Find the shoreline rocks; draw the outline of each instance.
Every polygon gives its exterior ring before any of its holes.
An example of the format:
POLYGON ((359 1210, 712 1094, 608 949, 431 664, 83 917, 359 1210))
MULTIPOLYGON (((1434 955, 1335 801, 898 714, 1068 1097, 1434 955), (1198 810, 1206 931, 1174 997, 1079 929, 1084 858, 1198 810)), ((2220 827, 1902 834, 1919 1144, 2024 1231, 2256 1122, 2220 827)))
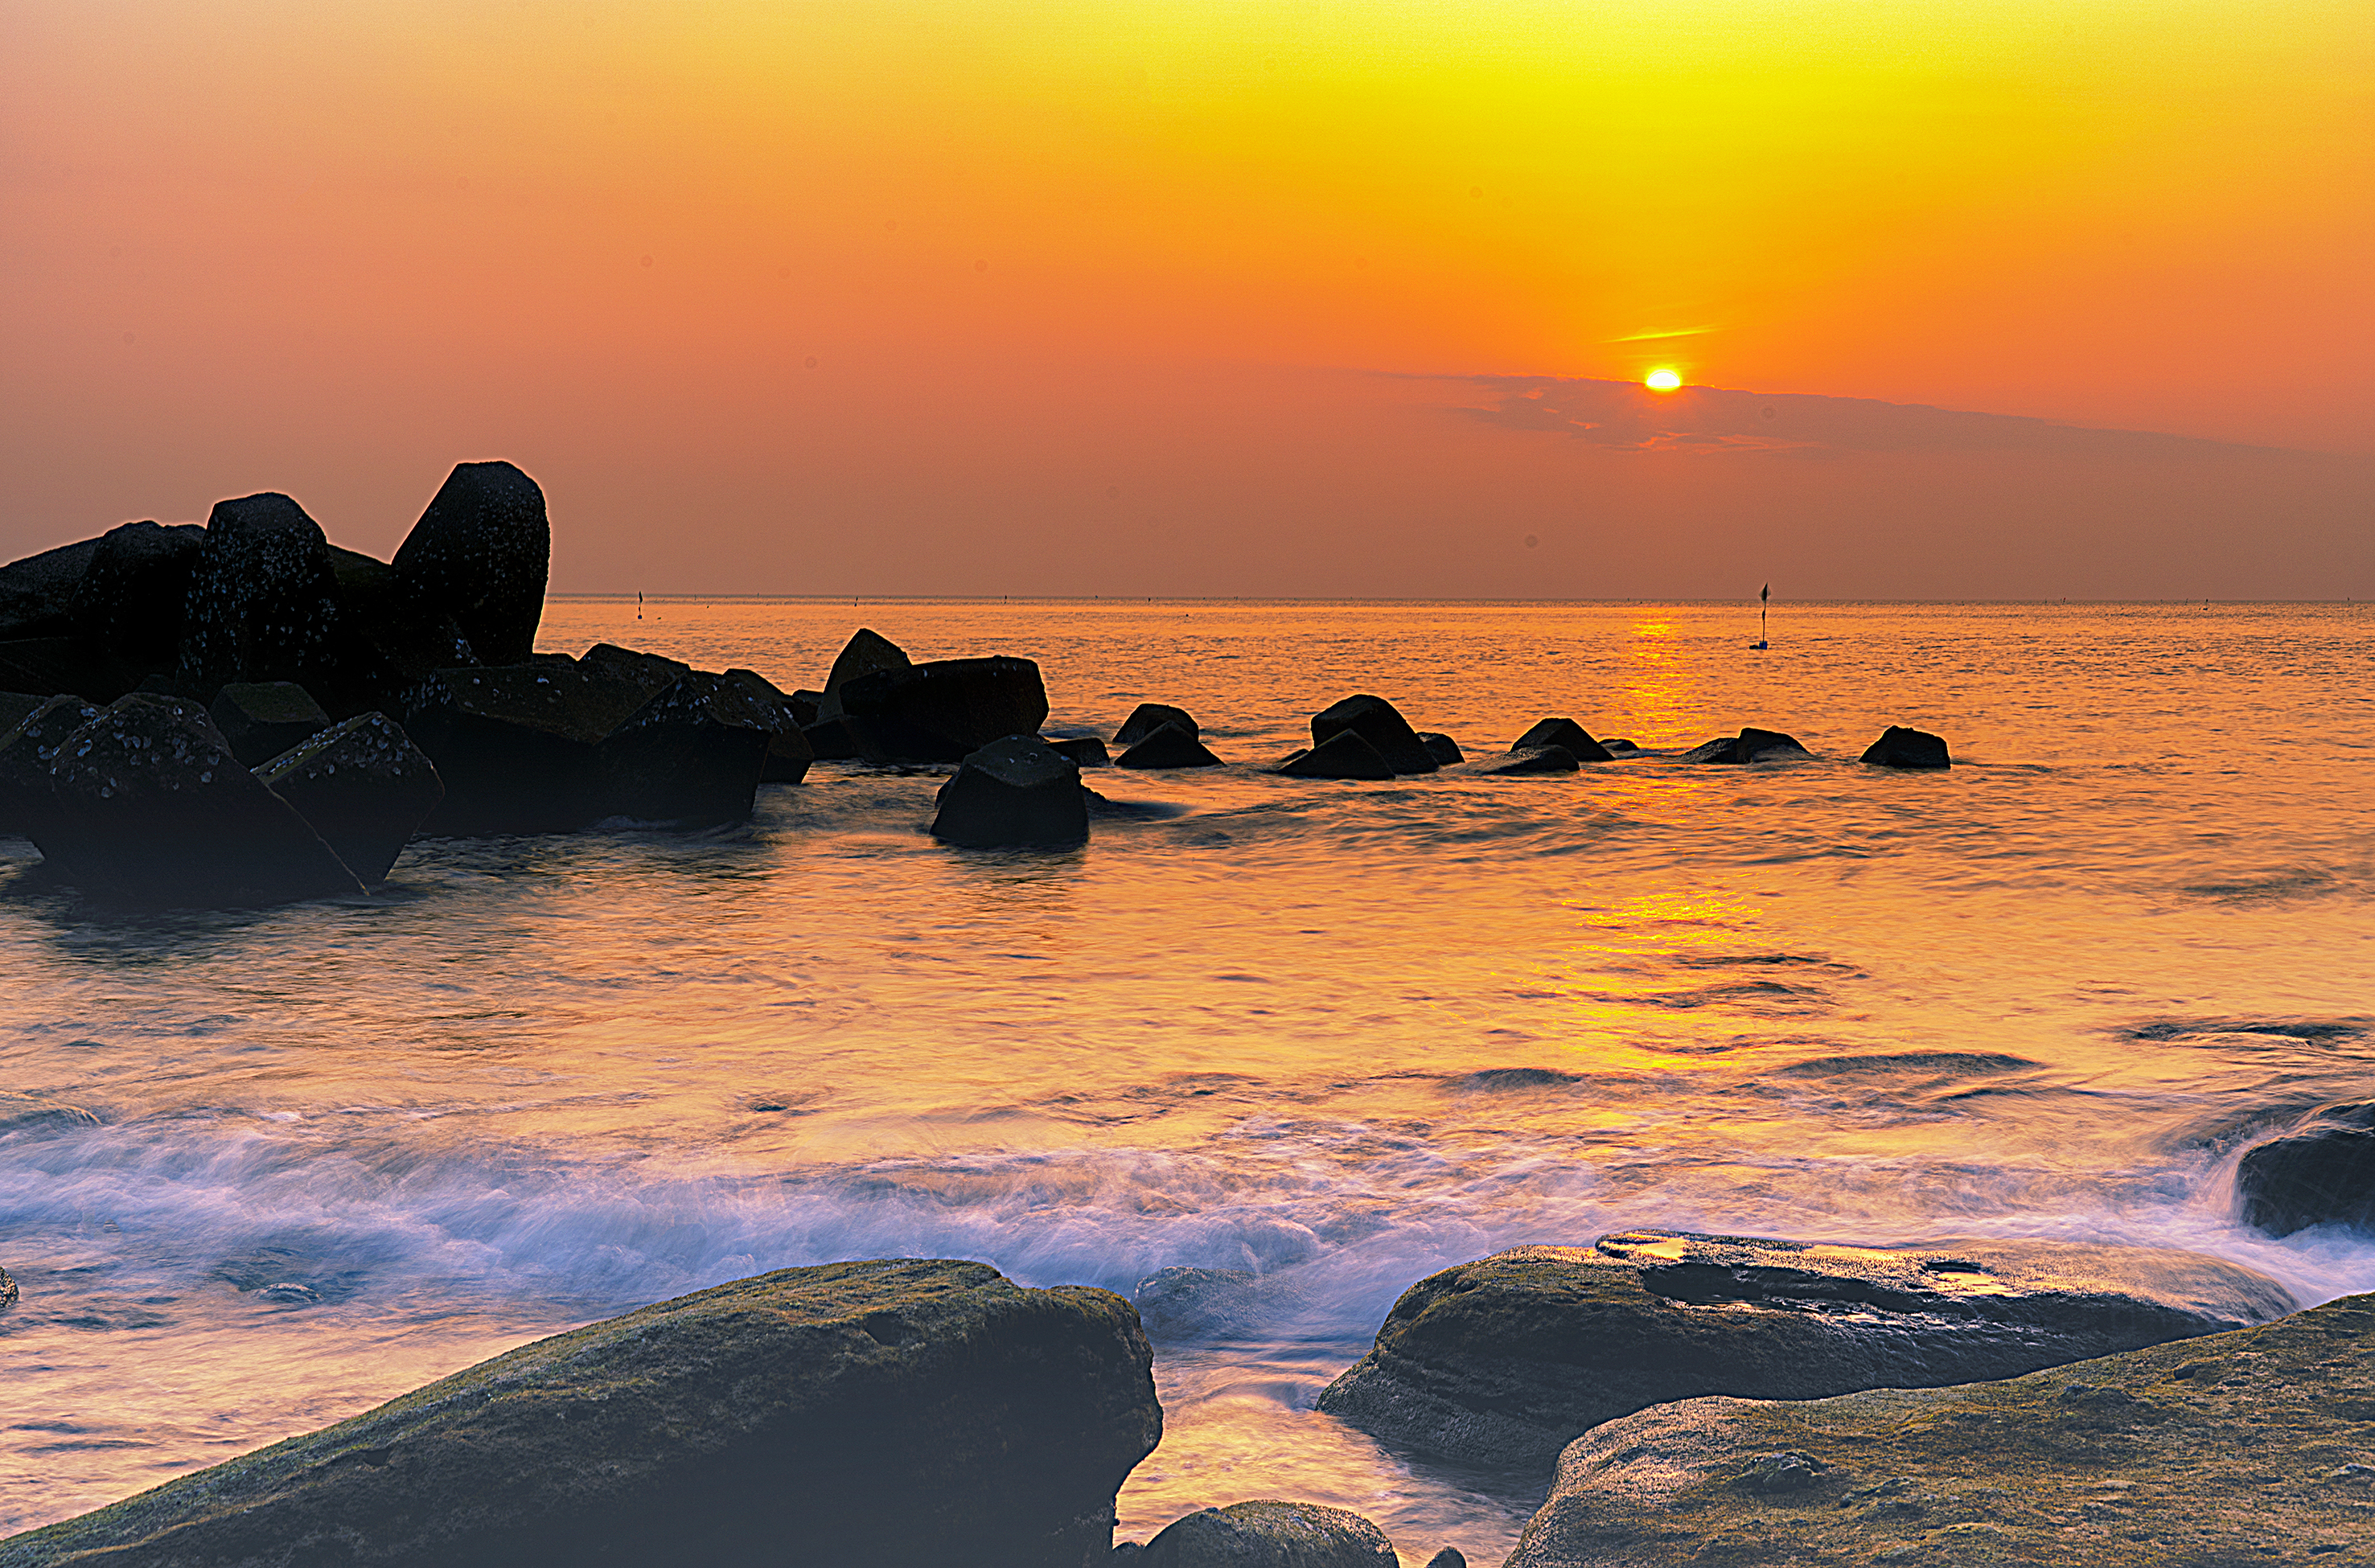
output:
POLYGON ((1014 735, 969 754, 954 776, 938 791, 936 814, 930 829, 932 836, 961 847, 1058 846, 1084 843, 1089 833, 1089 794, 1081 783, 1079 766, 1032 735, 1014 735))
POLYGON ((1128 770, 1169 770, 1223 766, 1221 760, 1202 744, 1194 732, 1175 723, 1164 723, 1146 734, 1114 760, 1113 765, 1128 770))
POLYGON ((1348 1511, 1309 1503, 1260 1498, 1199 1511, 1171 1523, 1140 1548, 1117 1548, 1113 1559, 1146 1568, 1396 1568, 1400 1561, 1385 1533, 1372 1522, 1348 1511))
POLYGON ((1394 774, 1423 774, 1436 772, 1439 765, 1405 718, 1389 701, 1371 694, 1358 694, 1342 700, 1314 715, 1310 721, 1314 755, 1317 755, 1333 737, 1347 731, 1356 734, 1372 748, 1394 774))
MULTIPOLYGON (((1563 748, 1579 762, 1614 760, 1613 753, 1571 719, 1554 717, 1541 720, 1511 744, 1508 749, 1512 753, 1554 746, 1563 748)), ((1630 742, 1624 745, 1630 750, 1630 742)))
POLYGON ((1953 766, 1946 742, 1936 735, 1892 725, 1860 757, 1861 763, 1907 770, 1946 770, 1953 766))
POLYGON ((1048 704, 1039 668, 1034 661, 1008 656, 945 660, 877 671, 851 679, 838 690, 850 739, 861 758, 874 763, 962 761, 970 754, 1003 737, 1034 736, 1047 718, 1048 704))
POLYGON ((257 778, 298 812, 366 888, 382 883, 413 833, 443 798, 444 787, 429 759, 384 714, 369 712, 321 731, 254 771, 257 778))
POLYGON ((1018 1288, 985 1264, 948 1260, 880 1260, 783 1270, 691 1294, 530 1344, 340 1422, 174 1480, 112 1506, 0 1541, 0 1568, 29 1568, 100 1559, 205 1568, 336 1561, 457 1568, 584 1560, 670 1563, 799 1562, 1001 1568, 1090 1568, 1109 1557, 1116 1492, 1162 1432, 1149 1346, 1127 1301, 1089 1287, 1018 1288))
POLYGON ((1674 760, 1694 763, 1743 764, 1770 760, 1787 760, 1813 755, 1789 734, 1744 726, 1736 737, 1714 738, 1680 754, 1674 760))
POLYGON ((1638 1230, 1607 1236, 1591 1247, 1523 1247, 1442 1271, 1415 1284, 1395 1303, 1368 1354, 1321 1393, 1318 1408, 1399 1446, 1458 1461, 1508 1466, 1545 1463, 1579 1432, 1648 1406, 1710 1394, 1802 1399, 1878 1386, 1932 1386, 2012 1376, 2053 1364, 2272 1319, 2298 1305, 2279 1284, 2243 1267, 2192 1253, 2052 1243, 1962 1240, 1875 1248, 1638 1230))
POLYGON ((2237 1185, 2244 1222, 2278 1237, 2324 1223, 2375 1231, 2375 1102, 2328 1103, 2287 1133, 2247 1150, 2238 1164, 2237 1185))
POLYGON ((1706 1397, 1642 1411, 1594 1428, 1563 1451, 1551 1493, 1507 1560, 1507 1568, 1657 1568, 1713 1562, 2051 1562, 2062 1568, 2124 1568, 2143 1562, 2211 1565, 2281 1560, 2343 1562, 2362 1560, 2375 1526, 2375 1297, 2360 1294, 2257 1326, 2079 1362, 2003 1381, 1932 1389, 1883 1388, 1797 1403, 1706 1397))

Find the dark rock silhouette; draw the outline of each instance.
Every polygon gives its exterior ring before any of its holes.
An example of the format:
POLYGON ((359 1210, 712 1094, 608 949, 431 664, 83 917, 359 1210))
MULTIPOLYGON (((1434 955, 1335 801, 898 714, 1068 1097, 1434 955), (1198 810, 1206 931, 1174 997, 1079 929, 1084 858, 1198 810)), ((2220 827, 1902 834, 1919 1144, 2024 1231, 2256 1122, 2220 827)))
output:
POLYGON ((963 1563, 987 1568, 1084 1568, 1108 1555, 1116 1491, 1162 1432, 1147 1343, 1128 1302, 1085 1286, 1024 1291, 978 1262, 892 1260, 787 1269, 702 1291, 525 1346, 355 1417, 0 1544, 9 1568, 101 1560, 195 1568, 364 1562, 394 1568, 496 1568, 567 1562, 869 1564, 888 1568, 963 1563))
POLYGON ((65 635, 75 630, 74 594, 98 548, 97 539, 87 539, 18 560, 0 568, 0 642, 65 635))
POLYGON ((1746 763, 1770 759, 1792 758, 1811 755, 1794 737, 1783 733, 1750 727, 1742 729, 1736 737, 1715 738, 1683 753, 1674 760, 1686 762, 1746 763))
POLYGON ((694 672, 688 663, 609 643, 597 643, 577 658, 577 665, 589 673, 632 685, 644 693, 646 700, 662 692, 678 680, 694 672))
POLYGON ((798 784, 803 782, 816 754, 802 729, 814 719, 815 706, 786 693, 754 671, 734 667, 725 672, 726 678, 743 686, 756 704, 756 714, 763 719, 771 736, 761 782, 798 784))
POLYGON ((1198 722, 1183 709, 1158 703, 1141 703, 1132 711, 1113 737, 1114 744, 1125 749, 1150 736, 1167 724, 1180 728, 1192 739, 1200 741, 1201 732, 1198 722))
POLYGON ((939 789, 932 833, 946 842, 966 847, 1070 844, 1083 842, 1088 834, 1088 795, 1080 783, 1079 767, 1034 736, 1017 734, 979 749, 966 757, 955 775, 939 789))
POLYGON ((290 681, 230 684, 222 687, 207 711, 210 719, 242 764, 254 769, 331 725, 330 717, 304 688, 290 681))
POLYGON ((0 689, 35 695, 74 695, 102 705, 142 686, 153 674, 136 660, 121 657, 99 643, 80 637, 55 636, 0 643, 0 689))
POLYGON ((1859 759, 1864 763, 1901 769, 1948 769, 1952 760, 1944 739, 1933 734, 1891 725, 1859 759))
POLYGON ((1466 776, 1510 776, 1575 772, 1578 771, 1577 758, 1563 745, 1546 744, 1483 758, 1456 771, 1466 776))
POLYGON ((1399 1560, 1384 1532, 1368 1520, 1347 1511, 1313 1503, 1262 1498, 1200 1511, 1174 1521, 1128 1559, 1145 1568, 1396 1568, 1399 1560))
POLYGON ((1418 738, 1432 760, 1440 767, 1455 766, 1466 760, 1462 750, 1449 736, 1436 732, 1417 732, 1418 738))
POLYGON ((46 695, 0 691, 0 737, 4 736, 53 699, 46 695))
POLYGON ((360 880, 369 887, 384 881, 405 844, 443 797, 444 788, 428 757, 412 744, 400 725, 376 712, 357 715, 317 732, 254 771, 262 783, 296 810, 360 880))
POLYGON ((573 831, 606 813, 595 747, 652 697, 641 680, 587 666, 563 655, 527 664, 442 670, 415 689, 403 724, 409 737, 432 760, 447 795, 421 831, 441 835, 573 831))
POLYGON ((162 525, 151 521, 125 524, 100 536, 85 572, 77 581, 71 598, 71 618, 77 634, 149 668, 165 668, 174 664, 183 633, 191 582, 207 534, 199 525, 162 525))
POLYGON ((400 705, 406 691, 438 670, 474 665, 480 661, 452 614, 419 597, 389 563, 332 545, 328 552, 337 595, 338 687, 325 693, 336 706, 400 705))
POLYGON ((600 740, 596 760, 603 776, 602 814, 690 827, 711 826, 748 819, 778 725, 790 722, 778 704, 765 702, 745 683, 728 677, 691 671, 667 687, 600 740))
POLYGON ((1165 723, 1145 735, 1117 759, 1115 765, 1127 769, 1163 770, 1222 766, 1222 760, 1200 743, 1197 737, 1176 724, 1165 723))
POLYGON ((1641 749, 1629 738, 1617 737, 1601 740, 1602 747, 1613 754, 1624 754, 1637 753, 1641 749))
POLYGON ((2238 1167, 2237 1183, 2244 1222, 2280 1237, 2314 1225, 2336 1224, 2366 1231, 2375 1230, 2375 1102, 2334 1103, 2322 1107, 2292 1132, 2247 1150, 2238 1167))
POLYGON ((1955 1241, 1870 1249, 1648 1231, 1610 1235, 1590 1248, 1524 1247, 1447 1270, 1416 1283, 1395 1303, 1370 1353, 1322 1392, 1318 1407, 1397 1444, 1470 1463, 1542 1464, 1583 1430, 1649 1405, 1714 1394, 1802 1400, 1871 1387, 1924 1387, 2012 1376, 2047 1366, 2272 1319, 2298 1306, 2278 1283, 2242 1267, 2188 1252, 2039 1242, 1955 1241))
POLYGON ((1363 736, 1350 728, 1337 731, 1314 748, 1292 753, 1272 771, 1290 777, 1328 779, 1388 780, 1395 776, 1395 771, 1363 736))
POLYGON ((1612 751, 1572 720, 1562 718, 1543 718, 1510 745, 1509 750, 1514 752, 1552 746, 1564 747, 1578 762, 1613 760, 1612 751))
POLYGON ((50 768, 52 807, 34 826, 33 840, 63 878, 90 891, 175 904, 227 904, 360 892, 359 881, 301 815, 240 762, 195 703, 136 693, 124 698, 65 738, 50 768))
POLYGON ((1034 736, 1048 715, 1046 697, 1038 665, 1027 659, 998 656, 938 661, 902 668, 881 669, 849 680, 838 692, 858 755, 874 763, 957 761, 1002 737, 1034 736))
POLYGON ((49 769, 66 738, 100 715, 101 709, 75 696, 25 697, 11 693, 6 699, 10 711, 18 713, 15 721, 0 737, 0 831, 31 837, 53 809, 49 769), (18 711, 18 703, 31 701, 31 709, 18 711))
POLYGON ((803 727, 803 737, 816 760, 855 760, 860 755, 847 719, 840 717, 819 720, 803 727))
POLYGON ((548 582, 550 540, 545 497, 535 481, 508 461, 461 463, 455 467, 396 553, 393 569, 418 603, 454 619, 479 660, 496 666, 526 661, 532 652, 548 582))
POLYGON ((1340 732, 1350 731, 1359 734, 1396 774, 1434 772, 1438 765, 1402 715, 1386 700, 1363 693, 1344 699, 1313 716, 1309 724, 1316 749, 1340 732))
POLYGON ((834 660, 818 701, 816 722, 824 723, 844 717, 842 690, 851 681, 880 671, 909 669, 914 665, 908 654, 896 644, 868 629, 861 628, 854 633, 834 660))
POLYGON ((332 664, 338 641, 337 588, 327 543, 319 526, 290 497, 267 492, 217 503, 210 513, 202 548, 191 574, 180 661, 180 676, 207 698, 225 683, 288 680, 330 688, 339 683, 332 664))
POLYGON ((1468 1561, 1462 1553, 1454 1548, 1445 1548, 1429 1559, 1425 1568, 1469 1568, 1468 1561))
POLYGON ((1081 767, 1100 767, 1109 765, 1111 760, 1105 743, 1098 737, 1046 737, 1046 744, 1081 767))

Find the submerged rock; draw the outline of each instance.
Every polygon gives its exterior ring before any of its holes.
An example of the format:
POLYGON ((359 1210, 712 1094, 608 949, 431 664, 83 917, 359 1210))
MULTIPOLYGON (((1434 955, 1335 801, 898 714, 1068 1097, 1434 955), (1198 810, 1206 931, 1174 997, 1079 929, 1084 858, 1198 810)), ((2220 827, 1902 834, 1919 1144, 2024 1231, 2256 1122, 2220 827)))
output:
MULTIPOLYGON (((1554 746, 1565 748, 1578 762, 1614 760, 1611 749, 1593 738, 1581 725, 1567 718, 1554 717, 1541 720, 1510 745, 1508 750, 1515 752, 1554 746)), ((1630 742, 1623 742, 1626 749, 1633 749, 1630 742)))
POLYGON ((2247 1150, 2238 1166, 2237 1182, 2244 1222, 2280 1237, 2314 1225, 2336 1224, 2375 1232, 2375 1102, 2327 1104, 2292 1132, 2247 1150))
POLYGON ((1151 770, 1215 767, 1223 765, 1220 759, 1201 744, 1195 735, 1175 724, 1164 724, 1139 740, 1117 759, 1115 765, 1129 769, 1151 770))
POLYGON ((360 880, 369 887, 384 881, 401 850, 443 798, 444 787, 428 757, 411 743, 402 727, 375 711, 358 715, 323 730, 254 771, 261 782, 298 811, 360 880))
POLYGON ((1088 834, 1089 795, 1081 784, 1078 766, 1033 736, 1013 735, 968 754, 955 775, 939 789, 932 835, 956 845, 976 847, 1071 844, 1084 841, 1088 834))
POLYGON ((1399 1561, 1387 1536, 1376 1525, 1353 1513, 1314 1503, 1262 1499, 1199 1511, 1169 1524, 1131 1558, 1144 1568, 1395 1568, 1399 1561))
POLYGON ((89 890, 175 904, 236 904, 360 891, 357 878, 300 814, 241 763, 195 704, 140 693, 123 698, 65 739, 50 767, 51 806, 32 826, 32 839, 64 878, 89 890))
POLYGON ((778 704, 765 703, 748 685, 727 677, 693 672, 673 682, 608 735, 597 747, 597 763, 603 776, 601 813, 689 827, 714 826, 749 819, 774 737, 774 726, 790 722, 778 704))
POLYGON ((331 667, 339 640, 338 592, 327 543, 319 525, 289 497, 274 491, 218 502, 212 510, 190 579, 180 661, 181 677, 207 693, 230 682, 295 681, 334 686, 338 674, 331 667))
POLYGON ((1707 1397, 1661 1406, 1596 1427, 1564 1450, 1550 1495, 1507 1560, 1508 1568, 1664 1568, 1712 1562, 2050 1562, 2062 1568, 2128 1568, 2143 1562, 2209 1566, 2277 1560, 2346 1562, 2364 1558, 2375 1501, 2365 1391, 2375 1375, 2375 1296, 2354 1296, 2262 1326, 2103 1357, 2003 1381, 1926 1389, 1884 1388, 1796 1403, 1707 1397))
POLYGON ((1295 1316, 1310 1304, 1300 1283, 1293 1274, 1260 1274, 1250 1271, 1176 1266, 1161 1269, 1137 1283, 1131 1294, 1150 1338, 1159 1342, 1272 1338, 1282 1320, 1295 1316))
POLYGON ((550 546, 546 500, 536 481, 507 461, 460 463, 453 470, 396 551, 391 565, 408 592, 424 609, 453 619, 479 659, 496 666, 529 659, 547 589, 550 546))
POLYGON ((956 761, 1002 737, 1035 736, 1049 711, 1040 671, 1035 662, 1013 656, 943 660, 903 668, 879 670, 849 681, 838 690, 852 738, 862 758, 875 763, 956 761))
POLYGON ((1272 772, 1291 777, 1328 779, 1391 780, 1396 772, 1365 737, 1351 729, 1338 731, 1312 749, 1294 752, 1276 766, 1272 772))
POLYGON ((1811 755, 1792 736, 1747 726, 1735 737, 1720 737, 1701 744, 1678 756, 1675 760, 1687 762, 1743 763, 1811 755))
POLYGON ((77 633, 145 664, 160 668, 173 665, 183 632, 190 584, 207 534, 199 525, 165 525, 146 521, 124 525, 101 536, 71 598, 71 617, 77 633))
POLYGON ((1891 725, 1859 759, 1863 763, 1902 769, 1948 769, 1952 764, 1946 742, 1937 735, 1891 725))
POLYGON ((330 717, 304 688, 290 681, 232 683, 223 686, 207 710, 210 719, 242 763, 254 769, 330 726, 330 717))
POLYGON ((1046 744, 1081 767, 1099 767, 1110 765, 1110 759, 1105 745, 1099 737, 1090 736, 1046 737, 1046 744))
POLYGON ((1113 737, 1115 746, 1127 749, 1146 738, 1166 725, 1174 725, 1182 730, 1192 739, 1200 740, 1201 731, 1198 721, 1183 709, 1158 703, 1141 703, 1132 711, 1113 737))
POLYGON ((1347 731, 1357 733, 1397 775, 1434 772, 1438 765, 1408 723, 1390 702, 1373 695, 1362 694, 1344 699, 1312 717, 1310 724, 1315 753, 1335 736, 1347 731))
POLYGON ((1317 1407, 1398 1445, 1467 1462, 1513 1466, 1545 1462, 1579 1432, 1649 1405, 1710 1394, 1802 1400, 1869 1387, 1921 1387, 2006 1377, 2066 1362, 2268 1320, 2298 1305, 2280 1284, 2244 1267, 2186 1251, 1970 1239, 1879 1248, 1642 1231, 1607 1236, 1591 1248, 1527 1246, 1443 1271, 1413 1285, 1395 1304, 1368 1355, 1323 1391, 1317 1407))
POLYGON ((1440 767, 1448 767, 1461 763, 1465 759, 1461 749, 1448 735, 1434 732, 1417 732, 1419 739, 1432 760, 1440 767))
POLYGON ((1641 749, 1631 739, 1624 737, 1603 739, 1601 744, 1613 755, 1638 753, 1641 749))
POLYGON ((851 681, 881 671, 913 668, 911 657, 895 643, 867 628, 858 629, 836 656, 817 703, 816 724, 835 721, 844 718, 843 691, 851 681))
POLYGON ((1502 776, 1575 772, 1580 770, 1577 757, 1564 746, 1554 744, 1513 750, 1497 756, 1490 756, 1464 765, 1457 771, 1466 776, 1502 776))
POLYGON ((475 1568, 565 1562, 870 1564, 870 1568, 1087 1568, 1107 1557, 1117 1487, 1161 1433, 1148 1345, 1127 1302, 1088 1287, 1022 1290, 980 1263, 897 1259, 784 1270, 696 1293, 523 1347, 342 1422, 177 1480, 101 1510, 0 1542, 4 1568, 100 1561, 215 1568, 242 1564, 378 1563, 392 1568, 475 1568))

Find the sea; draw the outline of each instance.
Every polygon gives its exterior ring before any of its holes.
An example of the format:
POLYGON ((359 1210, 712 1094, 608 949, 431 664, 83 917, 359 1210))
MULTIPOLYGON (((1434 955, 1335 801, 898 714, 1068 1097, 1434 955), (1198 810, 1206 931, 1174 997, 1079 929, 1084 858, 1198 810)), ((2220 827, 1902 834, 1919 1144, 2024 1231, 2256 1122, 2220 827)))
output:
POLYGON ((1039 661, 1056 733, 1105 735, 1143 701, 1194 713, 1223 770, 1089 774, 1111 805, 1081 848, 960 851, 926 832, 943 772, 822 762, 730 830, 415 842, 379 893, 265 909, 133 914, 89 906, 30 872, 39 852, 0 838, 0 1257, 22 1295, 0 1318, 0 1533, 53 1521, 346 1415, 526 1340, 686 1291, 791 1265, 899 1256, 986 1259, 1020 1282, 1132 1289, 1174 1265, 1259 1273, 1266 1315, 1156 1350, 1166 1433, 1119 1495, 1123 1540, 1205 1505, 1277 1496, 1348 1507, 1384 1527, 1412 1566, 1447 1546, 1495 1563, 1543 1495, 1546 1475, 1466 1471, 1392 1451, 1313 1408, 1413 1280, 1499 1249, 1646 1226, 1873 1244, 1985 1235, 2193 1248, 2267 1272, 2309 1303, 2375 1287, 2375 1239, 2324 1230, 2273 1240, 2239 1223, 2232 1183, 2240 1149, 2324 1101, 2375 1095, 2375 615, 2366 605, 1777 604, 1765 649, 1754 604, 553 598, 538 646, 573 653, 605 641, 812 688, 860 625, 926 658, 1014 654, 1039 661), (1660 750, 1756 725, 1797 736, 1812 758, 1730 767, 1642 757, 1555 776, 1301 781, 1267 772, 1331 701, 1372 692, 1480 756, 1553 715, 1660 750), (1952 771, 1893 772, 1857 760, 1890 723, 1944 735, 1952 771))

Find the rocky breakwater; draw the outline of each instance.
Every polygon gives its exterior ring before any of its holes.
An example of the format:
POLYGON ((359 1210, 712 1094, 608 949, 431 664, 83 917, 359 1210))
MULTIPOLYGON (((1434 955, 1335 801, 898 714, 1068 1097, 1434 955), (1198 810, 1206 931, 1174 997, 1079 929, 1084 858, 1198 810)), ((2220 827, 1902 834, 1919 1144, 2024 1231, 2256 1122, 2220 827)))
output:
POLYGON ((1609 1236, 1590 1247, 1525 1247, 1447 1269, 1416 1283, 1395 1303, 1369 1354, 1324 1390, 1317 1407, 1399 1446, 1443 1457, 1509 1468, 1546 1465, 1578 1432, 1649 1406, 1708 1395, 1803 1400, 1874 1387, 1932 1387, 2008 1377, 2077 1360, 2268 1321, 2298 1306, 2278 1283, 2246 1268, 2188 1252, 2039 1242, 1967 1240, 1877 1248, 1638 1230, 1609 1236))
POLYGON ((1665 1405, 1599 1425, 1563 1452, 1551 1494, 1507 1561, 1508 1568, 1666 1568, 1666 1564, 2035 1562, 2074 1568, 2369 1561, 2375 1532, 2375 1299, 2361 1294, 2263 1326, 2095 1359, 2002 1381, 1936 1389, 1884 1388, 1799 1403, 1710 1397, 1665 1405))
POLYGON ((0 1568, 104 1562, 129 1568, 200 1568, 353 1562, 451 1568, 589 1561, 667 1564, 850 1563, 883 1568, 964 1563, 994 1568, 1086 1568, 1110 1560, 1116 1491, 1162 1432, 1147 1342, 1127 1301, 1093 1288, 1021 1289, 979 1262, 889 1260, 785 1270, 696 1293, 524 1347, 344 1421, 188 1476, 100 1510, 0 1542, 0 1568))

